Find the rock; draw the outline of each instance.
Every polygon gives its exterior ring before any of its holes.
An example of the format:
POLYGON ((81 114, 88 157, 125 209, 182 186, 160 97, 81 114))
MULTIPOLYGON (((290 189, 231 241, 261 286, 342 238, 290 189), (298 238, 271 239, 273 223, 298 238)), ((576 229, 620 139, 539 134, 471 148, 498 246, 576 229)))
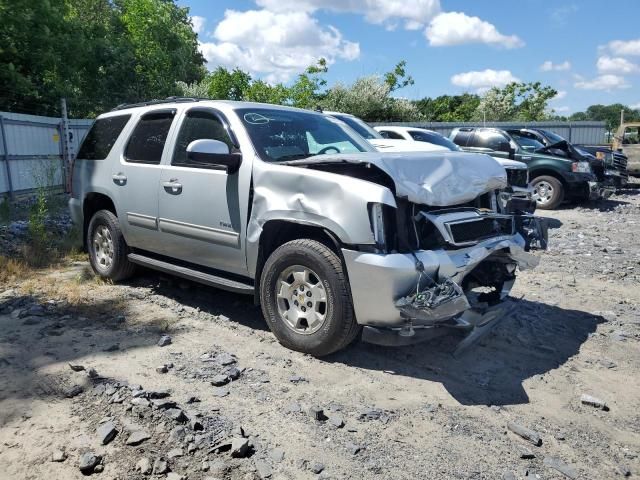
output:
POLYGON ((622 464, 618 464, 616 469, 618 474, 624 477, 628 477, 631 476, 631 471, 627 466, 622 464))
POLYGON ((167 409, 165 413, 172 419, 177 422, 181 423, 187 421, 187 417, 186 416, 182 410, 178 408, 169 408, 171 409, 167 409))
POLYGON ((127 445, 134 446, 138 445, 151 438, 151 435, 147 431, 141 430, 132 432, 126 442, 127 445))
POLYGON ((92 474, 95 468, 101 461, 101 456, 97 455, 92 452, 85 452, 80 456, 79 461, 79 467, 80 471, 84 474, 92 474))
POLYGON ((324 469, 325 468, 323 464, 318 462, 315 463, 314 462, 310 468, 311 472, 315 474, 320 474, 324 469))
POLYGON ((190 428, 194 431, 200 431, 204 430, 204 426, 203 425, 198 419, 194 418, 190 418, 189 423, 190 428))
POLYGON ((358 454, 361 450, 362 447, 356 444, 350 442, 346 444, 346 447, 347 451, 353 455, 354 455, 358 454))
POLYGON ((215 357, 215 361, 219 364, 223 366, 232 365, 230 364, 235 364, 237 361, 235 357, 228 353, 220 353, 215 357))
POLYGON ((226 375, 220 374, 215 376, 211 379, 211 383, 213 386, 220 387, 227 384, 230 380, 228 376, 226 375))
POLYGON ((359 416, 359 420, 363 421, 378 420, 382 418, 383 414, 383 412, 379 409, 374 408, 370 408, 362 411, 359 416))
POLYGON ((164 458, 160 457, 161 458, 158 458, 154 461, 152 469, 152 473, 155 475, 166 473, 169 471, 168 463, 167 462, 164 458))
POLYGON ((543 464, 548 467, 554 469, 558 471, 567 477, 571 479, 578 479, 578 472, 572 466, 568 465, 563 462, 558 458, 554 457, 545 457, 543 460, 543 464))
POLYGON ((67 455, 65 451, 63 450, 57 450, 52 453, 51 461, 54 462, 63 462, 67 459, 67 455))
POLYGON ((223 374, 227 376, 232 380, 237 380, 241 375, 241 370, 235 366, 231 366, 224 370, 223 374))
POLYGON ((237 425, 235 426, 234 426, 231 432, 231 435, 238 438, 246 438, 247 436, 245 431, 241 425, 237 425))
POLYGON ((186 403, 189 404, 198 403, 202 401, 196 396, 191 396, 187 399, 186 403))
POLYGON ((179 474, 174 472, 171 472, 167 474, 166 479, 169 480, 184 480, 185 477, 179 474))
POLYGON ((99 377, 99 375, 96 369, 95 368, 91 368, 87 371, 88 377, 94 379, 99 377))
POLYGON ((102 445, 106 445, 114 439, 118 432, 116 428, 114 422, 109 421, 97 427, 97 435, 99 440, 102 445))
POLYGON ((138 398, 132 398, 130 401, 131 404, 135 406, 145 407, 149 407, 151 406, 151 402, 145 398, 141 397, 136 397, 138 398))
POLYGON ((169 435, 169 439, 171 442, 178 443, 182 443, 184 440, 186 436, 187 432, 184 426, 178 426, 174 428, 171 431, 169 435))
POLYGON ((100 472, 104 471, 104 466, 101 464, 97 464, 99 465, 96 465, 93 471, 95 473, 102 473, 100 472))
POLYGON ((326 420, 323 409, 322 409, 318 407, 312 407, 308 409, 309 416, 310 416, 315 420, 319 421, 326 420))
POLYGON ((259 477, 262 479, 270 478, 272 474, 272 470, 270 465, 264 460, 260 459, 256 459, 254 463, 259 477))
POLYGON ((174 448, 167 452, 167 457, 170 461, 171 460, 175 458, 181 457, 183 456, 183 452, 181 448, 174 448))
POLYGON ((536 446, 542 446, 542 440, 539 434, 536 432, 520 425, 516 424, 510 421, 507 425, 508 429, 529 442, 536 446))
POLYGON ((156 367, 156 369, 155 369, 157 373, 164 374, 168 372, 168 369, 166 365, 163 365, 156 367))
POLYGON ((164 398, 162 399, 154 399, 152 402, 153 406, 157 409, 164 410, 175 408, 177 406, 175 401, 169 400, 164 398))
POLYGON ((244 438, 233 438, 231 444, 231 456, 235 458, 245 458, 249 450, 249 440, 244 438))
POLYGON ((146 393, 147 398, 152 399, 162 399, 170 396, 170 391, 165 389, 166 390, 148 391, 146 393))
POLYGON ((604 411, 609 411, 609 407, 604 401, 600 399, 586 394, 581 394, 581 404, 588 405, 600 409, 604 411))
POLYGON ((151 461, 147 458, 142 458, 137 462, 136 467, 136 471, 138 471, 143 474, 147 475, 152 473, 153 465, 152 467, 151 461))
POLYGON ((517 480, 517 478, 513 472, 509 471, 505 471, 502 476, 502 480, 517 480))
POLYGON ((289 379, 290 382, 295 384, 305 382, 307 381, 306 378, 299 375, 292 375, 289 379))
POLYGON ((284 459, 285 453, 282 449, 278 448, 275 448, 269 452, 269 458, 275 463, 279 463, 284 459))
POLYGON ((535 455, 532 451, 527 448, 523 446, 518 445, 517 447, 520 459, 531 459, 535 458, 535 455))
POLYGON ((215 387, 212 392, 213 396, 218 397, 224 397, 228 395, 229 395, 229 391, 227 388, 221 387, 215 387))
POLYGON ((159 347, 163 347, 171 344, 172 342, 172 340, 170 336, 168 335, 162 335, 157 343, 157 344, 159 347))
POLYGON ((68 364, 72 371, 77 372, 84 371, 85 369, 86 368, 82 365, 74 365, 70 363, 68 364))
POLYGON ((64 393, 65 397, 70 398, 72 398, 82 393, 83 391, 83 387, 77 384, 65 389, 64 393))
POLYGON ((103 349, 104 352, 114 352, 119 350, 120 348, 119 344, 114 344, 110 346, 103 349))
POLYGON ((340 428, 344 427, 345 423, 343 418, 342 415, 334 414, 328 416, 328 422, 333 426, 336 428, 340 429, 340 428))

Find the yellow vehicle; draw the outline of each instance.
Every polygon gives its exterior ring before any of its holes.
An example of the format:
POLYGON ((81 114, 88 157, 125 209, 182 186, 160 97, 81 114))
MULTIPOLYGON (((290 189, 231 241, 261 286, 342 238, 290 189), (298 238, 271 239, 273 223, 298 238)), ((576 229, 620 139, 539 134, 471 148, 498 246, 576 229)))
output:
POLYGON ((623 153, 628 159, 627 167, 629 174, 640 176, 640 122, 635 122, 631 123, 624 123, 620 125, 612 143, 612 150, 623 153))

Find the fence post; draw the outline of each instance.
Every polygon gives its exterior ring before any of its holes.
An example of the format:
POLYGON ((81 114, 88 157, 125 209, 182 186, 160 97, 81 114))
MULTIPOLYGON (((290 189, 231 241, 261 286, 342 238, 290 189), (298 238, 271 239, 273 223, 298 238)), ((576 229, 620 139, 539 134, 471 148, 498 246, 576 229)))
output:
POLYGON ((69 183, 70 175, 70 165, 71 163, 69 141, 69 124, 67 110, 66 98, 61 98, 61 122, 60 126, 61 134, 62 160, 62 183, 63 183, 65 192, 70 192, 70 187, 69 183))
POLYGON ((9 162, 9 156, 6 137, 6 131, 4 121, 4 117, 0 114, 0 132, 2 136, 3 147, 4 155, 4 159, 6 171, 10 198, 13 198, 13 187, 12 183, 11 170, 9 162))

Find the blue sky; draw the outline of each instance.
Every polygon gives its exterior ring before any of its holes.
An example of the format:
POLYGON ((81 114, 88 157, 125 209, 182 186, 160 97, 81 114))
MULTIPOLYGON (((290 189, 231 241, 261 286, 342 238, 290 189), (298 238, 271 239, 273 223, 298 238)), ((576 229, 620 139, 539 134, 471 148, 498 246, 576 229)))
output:
POLYGON ((492 86, 500 86, 512 80, 539 81, 554 87, 561 93, 550 105, 560 114, 582 110, 591 104, 620 102, 640 108, 640 0, 601 1, 495 0, 482 2, 469 0, 178 0, 181 5, 188 6, 210 69, 220 65, 237 66, 269 81, 289 81, 307 65, 324 56, 330 61, 328 81, 349 83, 359 76, 388 71, 401 59, 405 59, 416 84, 398 93, 409 98, 483 91, 492 86))

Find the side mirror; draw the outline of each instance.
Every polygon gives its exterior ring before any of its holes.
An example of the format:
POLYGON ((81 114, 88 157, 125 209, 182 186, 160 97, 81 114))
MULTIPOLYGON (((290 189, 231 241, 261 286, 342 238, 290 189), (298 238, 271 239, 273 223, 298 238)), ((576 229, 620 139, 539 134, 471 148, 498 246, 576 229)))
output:
POLYGON ((189 161, 200 166, 215 169, 223 169, 230 174, 237 172, 242 162, 242 155, 239 153, 231 153, 227 144, 218 140, 208 139, 199 139, 191 142, 187 147, 187 157, 189 161))

